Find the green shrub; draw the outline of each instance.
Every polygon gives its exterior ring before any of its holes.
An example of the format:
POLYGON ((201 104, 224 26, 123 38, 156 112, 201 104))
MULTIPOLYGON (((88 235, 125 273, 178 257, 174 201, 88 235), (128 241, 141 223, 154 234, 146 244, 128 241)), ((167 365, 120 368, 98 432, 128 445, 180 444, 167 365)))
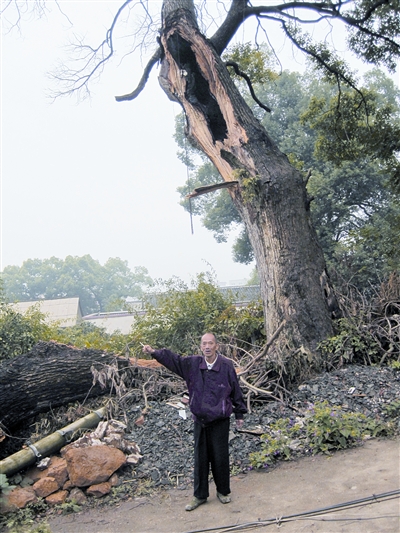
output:
POLYGON ((15 486, 9 484, 9 482, 6 475, 0 473, 0 504, 5 496, 15 488, 15 486))
POLYGON ((346 318, 339 319, 336 324, 337 334, 318 345, 322 352, 333 364, 339 360, 348 363, 355 363, 366 364, 379 363, 381 356, 381 347, 374 336, 363 322, 361 317, 358 317, 358 324, 354 319, 346 318))
POLYGON ((0 305, 0 361, 28 353, 37 342, 53 340, 60 343, 72 345, 82 349, 89 348, 118 353, 124 352, 129 341, 129 337, 119 332, 108 334, 104 328, 100 328, 88 322, 82 322, 74 326, 63 328, 56 322, 48 323, 45 314, 41 313, 38 306, 33 306, 24 314, 17 312, 12 305, 2 301, 0 305))
POLYGON ((242 348, 247 348, 246 344, 261 345, 265 344, 265 330, 263 306, 261 301, 249 303, 247 306, 237 308, 233 304, 226 308, 215 320, 214 331, 222 341, 227 342, 238 343, 242 348))
POLYGON ((292 447, 297 445, 296 441, 299 436, 299 431, 301 427, 301 423, 296 423, 292 420, 288 418, 284 418, 272 423, 268 429, 268 432, 261 436, 262 445, 261 446, 261 451, 250 453, 250 463, 255 468, 262 468, 270 466, 279 460, 289 460, 292 456, 292 447))
POLYGON ((6 531, 9 533, 52 533, 49 525, 45 522, 38 523, 36 522, 38 515, 41 515, 47 511, 48 507, 42 498, 35 503, 28 504, 24 509, 20 509, 15 512, 4 515, 0 521, 0 527, 4 525, 6 531))
POLYGON ((250 462, 253 467, 258 468, 269 466, 279 460, 289 460, 300 452, 325 453, 354 446, 368 436, 375 437, 379 435, 389 435, 393 433, 393 425, 389 422, 385 423, 371 419, 360 413, 350 412, 345 412, 339 407, 332 407, 326 401, 312 405, 303 417, 297 417, 295 421, 287 418, 279 420, 271 425, 266 433, 261 436, 262 443, 260 452, 250 453, 250 462))
POLYGON ((225 309, 231 305, 230 299, 224 297, 219 289, 213 282, 211 277, 205 274, 199 274, 190 287, 179 279, 173 279, 159 285, 157 295, 155 296, 156 302, 149 300, 146 306, 146 314, 138 317, 132 327, 131 340, 132 349, 137 352, 141 352, 141 343, 149 344, 160 348, 165 347, 182 354, 194 353, 198 348, 201 335, 208 331, 214 332, 217 319, 225 309))
POLYGON ((83 321, 78 324, 70 327, 54 329, 52 335, 52 340, 60 343, 69 344, 81 349, 88 348, 96 349, 106 351, 113 353, 124 353, 130 337, 117 331, 111 334, 107 333, 105 329, 97 326, 89 322, 83 321))
POLYGON ((30 351, 34 344, 40 340, 49 340, 51 337, 52 328, 47 325, 45 321, 46 317, 35 306, 31 308, 23 315, 19 313, 9 304, 2 302, 0 305, 0 361, 12 358, 30 351))
POLYGON ((400 371, 400 361, 396 360, 394 360, 389 362, 389 366, 394 370, 396 371, 400 371))
POLYGON ((326 453, 333 451, 350 447, 359 442, 367 435, 376 436, 382 429, 378 424, 361 413, 347 412, 343 412, 341 407, 332 407, 326 401, 321 403, 316 403, 311 409, 305 420, 306 436, 309 446, 313 453, 321 452, 326 453))
POLYGON ((261 302, 255 302, 239 309, 235 308, 232 302, 233 296, 224 296, 210 274, 201 273, 189 286, 177 278, 159 284, 157 294, 148 299, 145 315, 137 317, 131 331, 131 347, 134 353, 141 353, 141 343, 149 344, 159 348, 166 347, 181 354, 197 353, 201 336, 206 332, 214 332, 221 343, 228 342, 236 343, 239 347, 251 343, 263 343, 265 339, 263 313, 261 302))

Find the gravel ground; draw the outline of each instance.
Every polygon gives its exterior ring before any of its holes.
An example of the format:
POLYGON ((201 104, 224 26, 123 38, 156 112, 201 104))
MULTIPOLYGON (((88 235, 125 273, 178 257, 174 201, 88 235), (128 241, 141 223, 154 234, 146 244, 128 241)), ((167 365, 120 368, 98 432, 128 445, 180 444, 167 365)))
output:
MULTIPOLYGON (((333 372, 323 374, 299 386, 297 390, 293 391, 286 405, 278 402, 265 402, 252 408, 252 412, 245 417, 244 431, 260 431, 279 418, 294 418, 309 408, 312 403, 327 401, 333 406, 340 406, 345 411, 362 413, 371 418, 382 420, 386 418, 385 407, 393 401, 400 399, 400 373, 390 368, 371 367, 352 365, 333 372)), ((164 402, 150 402, 150 408, 143 425, 137 427, 133 422, 128 438, 136 442, 140 447, 143 458, 135 470, 138 478, 150 477, 156 486, 187 488, 192 485, 193 459, 193 424, 189 411, 185 410, 187 418, 181 418, 179 409, 164 402)), ((233 422, 231 426, 230 445, 232 470, 237 473, 250 469, 249 454, 261 449, 260 435, 235 431, 233 422)), ((132 422, 139 418, 143 406, 135 406, 128 413, 132 422)), ((297 452, 300 456, 311 452, 303 449, 297 452)))

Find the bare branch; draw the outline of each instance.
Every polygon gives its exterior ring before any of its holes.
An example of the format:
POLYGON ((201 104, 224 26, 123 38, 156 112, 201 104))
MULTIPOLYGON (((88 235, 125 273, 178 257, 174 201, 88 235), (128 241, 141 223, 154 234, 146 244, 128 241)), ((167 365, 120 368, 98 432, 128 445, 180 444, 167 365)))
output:
POLYGON ((286 324, 286 320, 283 320, 283 321, 274 333, 266 344, 256 356, 244 369, 244 370, 239 373, 239 377, 249 372, 255 362, 262 358, 267 354, 269 349, 279 335, 283 328, 286 324))
POLYGON ((249 77, 243 72, 239 69, 239 65, 233 61, 229 61, 224 64, 227 66, 229 66, 234 68, 236 74, 241 77, 244 78, 247 83, 249 89, 252 97, 261 108, 268 112, 271 112, 271 109, 260 101, 256 95, 253 88, 252 83, 249 77))
POLYGON ((134 99, 141 93, 145 86, 148 80, 151 71, 154 65, 161 59, 162 55, 162 49, 160 46, 154 53, 147 64, 143 72, 143 74, 136 89, 130 93, 125 95, 115 97, 116 101, 120 102, 121 101, 129 101, 134 99))
POLYGON ((82 39, 76 36, 77 43, 70 45, 74 53, 80 56, 76 61, 81 65, 77 69, 70 68, 62 64, 54 74, 50 74, 50 77, 67 87, 66 90, 55 93, 54 98, 61 96, 69 95, 75 92, 80 92, 82 89, 89 93, 88 84, 91 80, 96 79, 102 72, 105 65, 114 54, 113 33, 116 25, 123 11, 133 0, 126 0, 118 10, 112 21, 111 25, 106 32, 105 39, 95 48, 85 44, 82 39))

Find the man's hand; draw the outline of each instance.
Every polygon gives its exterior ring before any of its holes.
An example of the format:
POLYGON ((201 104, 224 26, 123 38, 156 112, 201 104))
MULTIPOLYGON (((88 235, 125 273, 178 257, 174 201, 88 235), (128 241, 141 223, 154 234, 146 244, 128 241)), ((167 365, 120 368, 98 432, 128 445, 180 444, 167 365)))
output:
POLYGON ((152 355, 155 351, 150 345, 143 345, 142 352, 143 350, 143 353, 152 355))
POLYGON ((236 419, 236 429, 240 430, 243 427, 244 421, 243 419, 236 419))

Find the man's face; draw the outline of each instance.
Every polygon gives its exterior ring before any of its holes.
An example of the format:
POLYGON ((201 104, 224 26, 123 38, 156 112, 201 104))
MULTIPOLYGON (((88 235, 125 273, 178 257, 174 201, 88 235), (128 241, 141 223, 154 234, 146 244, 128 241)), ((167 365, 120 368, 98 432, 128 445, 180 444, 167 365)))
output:
POLYGON ((208 359, 212 359, 215 357, 218 347, 218 343, 217 345, 216 340, 213 334, 204 334, 201 340, 201 350, 204 356, 208 359))

